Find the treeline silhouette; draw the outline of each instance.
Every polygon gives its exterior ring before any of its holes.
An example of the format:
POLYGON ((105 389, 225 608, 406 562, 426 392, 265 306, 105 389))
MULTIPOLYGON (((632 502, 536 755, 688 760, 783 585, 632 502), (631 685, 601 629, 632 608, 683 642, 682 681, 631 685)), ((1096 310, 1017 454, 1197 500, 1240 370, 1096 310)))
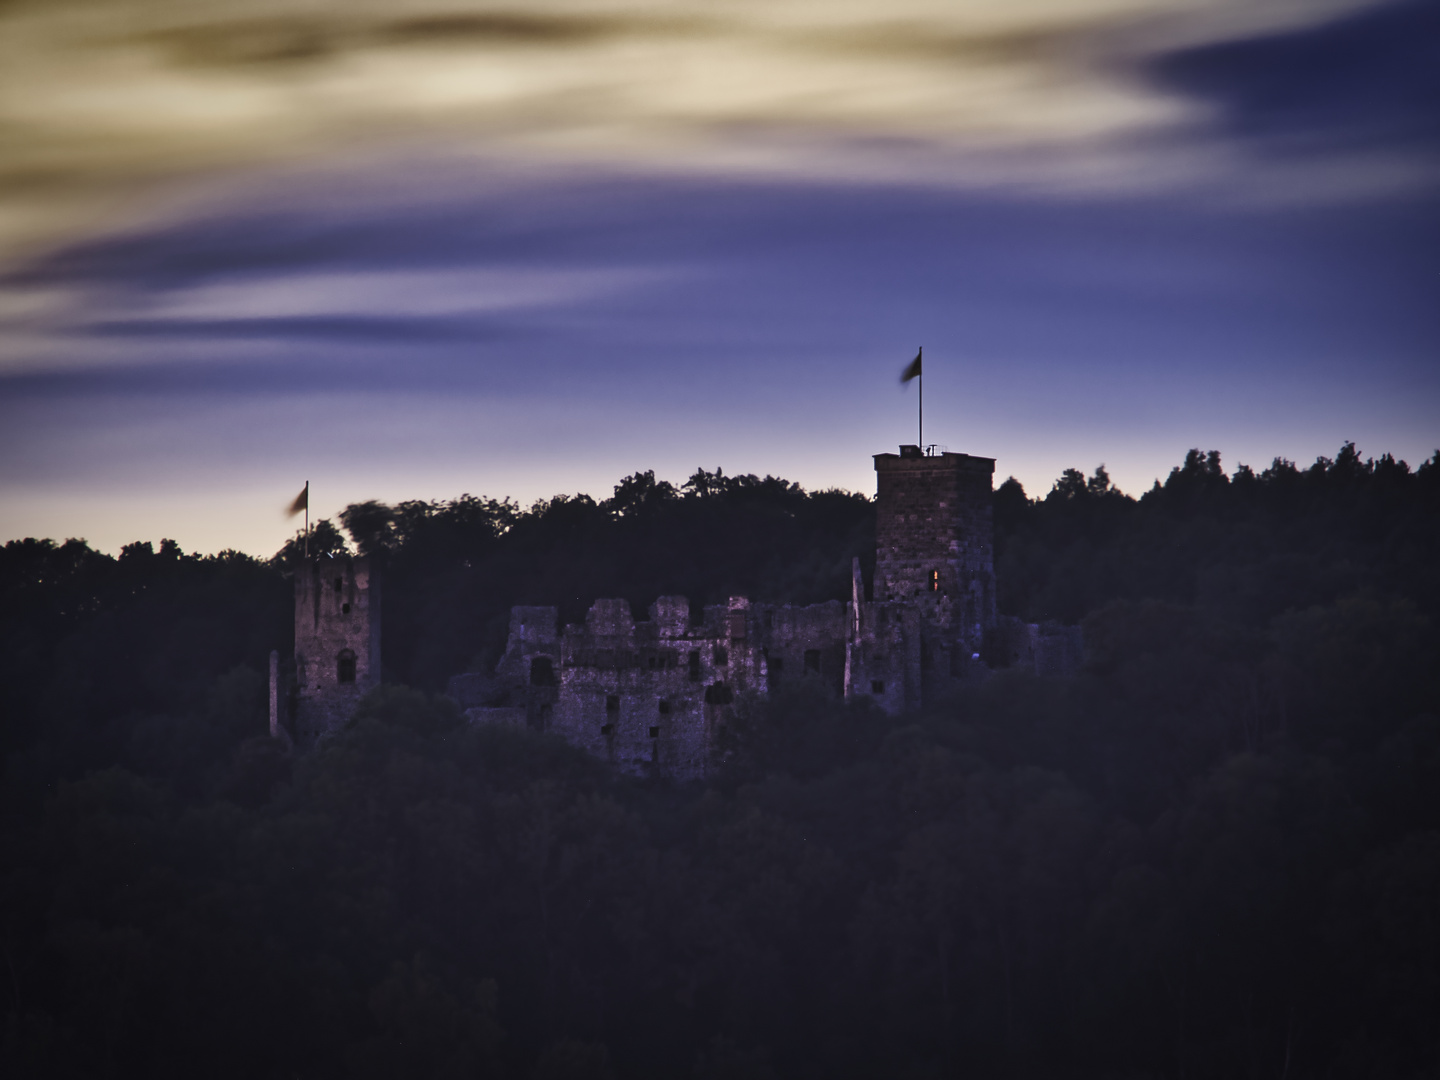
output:
MULTIPOLYGON (((8 1076, 821 1077, 1434 1077, 1440 1074, 1440 577, 1440 453, 1417 469, 1344 446, 1333 460, 1224 473, 1218 455, 1195 452, 1139 500, 1117 492, 1104 472, 1067 471, 1042 499, 1007 481, 994 496, 1001 609, 1031 620, 1084 621, 1088 663, 1068 681, 1005 671, 922 714, 893 719, 796 678, 768 701, 744 700, 724 768, 704 786, 624 779, 571 748, 536 733, 470 728, 437 690, 447 675, 493 659, 512 603, 554 603, 573 621, 596 596, 625 596, 640 610, 661 593, 806 602, 848 596, 850 557, 873 559, 873 505, 861 496, 701 471, 678 490, 643 472, 622 481, 611 499, 558 498, 527 509, 487 499, 349 507, 341 519, 354 544, 386 561, 386 686, 369 697, 351 727, 309 754, 289 754, 265 735, 267 652, 290 647, 289 545, 271 562, 134 543, 113 559, 78 542, 12 541, 0 553, 0 671, 5 689, 0 988, 8 1076)), ((321 522, 311 548, 340 551, 345 536, 321 522)))

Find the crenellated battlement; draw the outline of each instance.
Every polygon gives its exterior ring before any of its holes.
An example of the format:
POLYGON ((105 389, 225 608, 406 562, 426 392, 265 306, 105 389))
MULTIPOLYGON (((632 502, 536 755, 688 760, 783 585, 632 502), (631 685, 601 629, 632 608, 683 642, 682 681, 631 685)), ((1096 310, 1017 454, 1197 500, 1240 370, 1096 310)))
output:
MULTIPOLYGON (((902 446, 899 454, 876 454, 877 555, 873 587, 868 598, 856 558, 850 599, 803 606, 756 603, 741 595, 694 612, 685 596, 659 596, 638 619, 625 599, 595 599, 582 622, 561 626, 556 607, 518 606, 512 609, 506 650, 492 672, 454 676, 448 689, 473 722, 514 724, 554 733, 631 773, 698 779, 713 767, 723 731, 745 695, 767 695, 788 680, 811 680, 838 696, 872 699, 893 716, 916 709, 996 667, 1020 665, 1048 675, 1074 670, 1082 649, 1078 629, 1029 625, 996 616, 992 500, 993 459, 953 453, 924 455, 918 447, 902 446)), ((380 576, 372 560, 357 558, 309 561, 296 575, 296 728, 301 742, 312 742, 351 716, 360 696, 380 678, 380 576)))

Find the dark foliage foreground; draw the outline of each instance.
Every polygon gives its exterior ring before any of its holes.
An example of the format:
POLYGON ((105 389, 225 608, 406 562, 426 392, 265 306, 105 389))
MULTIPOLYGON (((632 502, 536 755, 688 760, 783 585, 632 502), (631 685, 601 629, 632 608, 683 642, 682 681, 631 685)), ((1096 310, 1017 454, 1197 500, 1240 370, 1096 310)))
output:
MULTIPOLYGON (((134 545, 115 561, 78 544, 10 543, 0 557, 0 635, 6 687, 1 896, 3 1067, 8 1076, 1011 1077, 1440 1077, 1440 653, 1435 634, 1440 463, 1362 462, 1348 446, 1334 461, 1228 476, 1198 453, 1140 501, 1072 472, 1039 502, 1007 484, 996 493, 1002 603, 1026 617, 1085 618, 1091 659, 1078 679, 1053 683, 1006 671, 962 697, 901 721, 837 702, 798 679, 769 702, 743 701, 727 770, 706 787, 620 779, 561 743, 523 732, 467 728, 447 701, 395 685, 371 695, 352 727, 309 756, 286 755, 264 736, 266 653, 285 639, 290 597, 281 566, 134 545)), ((725 531, 704 532, 715 492, 659 492, 646 508, 549 504, 467 532, 456 504, 350 508, 354 536, 389 553, 393 604, 416 613, 437 602, 422 560, 468 566, 508 596, 543 597, 551 559, 591 547, 597 595, 748 587, 758 597, 807 599, 866 537, 864 505, 837 495, 823 512, 789 484, 752 497, 753 535, 731 585, 725 531), (691 558, 633 568, 614 551, 661 551, 675 522, 696 529, 691 558), (828 540, 817 521, 839 506, 850 526, 828 540)), ((490 615, 448 647, 477 653, 491 646, 490 615)), ((393 646, 405 677, 426 684, 424 650, 393 646)))

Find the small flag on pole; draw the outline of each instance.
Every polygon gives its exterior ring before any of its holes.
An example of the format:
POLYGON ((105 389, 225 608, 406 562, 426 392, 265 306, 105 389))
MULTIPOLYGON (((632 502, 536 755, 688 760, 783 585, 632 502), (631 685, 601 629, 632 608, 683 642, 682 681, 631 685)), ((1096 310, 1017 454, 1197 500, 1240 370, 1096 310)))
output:
POLYGON ((906 366, 900 378, 901 383, 904 384, 922 375, 922 353, 917 351, 917 356, 906 366))
POLYGON ((308 510, 308 481, 306 486, 288 507, 287 516, 291 517, 308 510))

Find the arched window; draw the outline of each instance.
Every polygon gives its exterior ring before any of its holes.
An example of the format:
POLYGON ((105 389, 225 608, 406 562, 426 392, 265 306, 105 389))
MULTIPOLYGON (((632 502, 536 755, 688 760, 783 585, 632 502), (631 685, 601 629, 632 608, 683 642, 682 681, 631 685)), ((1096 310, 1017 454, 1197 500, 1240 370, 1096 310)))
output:
POLYGON ((337 682, 344 684, 356 682, 356 654, 348 648, 339 653, 337 659, 337 682))

